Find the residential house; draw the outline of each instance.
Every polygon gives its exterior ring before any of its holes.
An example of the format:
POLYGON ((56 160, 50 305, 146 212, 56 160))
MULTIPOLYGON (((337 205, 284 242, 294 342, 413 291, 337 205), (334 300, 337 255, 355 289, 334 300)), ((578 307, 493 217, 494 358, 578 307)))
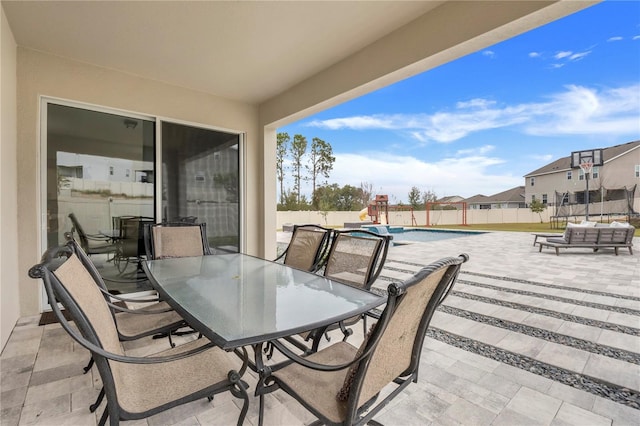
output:
MULTIPOLYGON (((154 170, 143 171, 154 179, 154 196, 149 200, 156 220, 187 213, 190 206, 215 205, 207 197, 212 187, 199 189, 198 185, 224 186, 228 193, 221 199, 228 207, 216 223, 233 233, 239 251, 271 259, 276 255, 276 134, 279 127, 520 34, 597 3, 593 1, 505 1, 253 2, 76 2, 3 0, 0 15, 1 50, 0 73, 1 123, 0 308, 1 314, 0 347, 4 345, 18 317, 43 311, 47 304, 37 281, 28 278, 27 271, 49 245, 59 242, 60 235, 69 225, 58 196, 57 152, 94 155, 137 162, 152 162, 154 170), (219 165, 222 158, 235 159, 233 164, 219 165), (223 167, 211 173, 208 167, 223 167)), ((85 211, 91 229, 111 223, 104 199, 101 205, 85 211)))
POLYGON ((479 194, 464 200, 467 204, 467 209, 488 209, 511 208, 521 208, 526 207, 525 203, 524 186, 519 186, 490 196, 486 196, 479 194))
MULTIPOLYGON (((640 210, 640 190, 636 187, 640 182, 640 141, 634 141, 601 149, 603 166, 594 166, 589 176, 589 199, 591 203, 603 201, 610 203, 592 211, 598 213, 602 210, 606 213, 627 214, 629 209, 628 204, 636 211, 640 210), (636 188, 633 194, 628 191, 636 188), (628 195, 633 199, 627 200, 628 195)), ((541 200, 543 204, 553 205, 557 207, 572 205, 581 207, 586 201, 585 193, 587 184, 584 172, 579 168, 572 168, 570 155, 556 160, 525 175, 525 199, 528 205, 532 199, 541 200)), ((584 213, 575 209, 573 212, 566 211, 562 216, 584 213)))

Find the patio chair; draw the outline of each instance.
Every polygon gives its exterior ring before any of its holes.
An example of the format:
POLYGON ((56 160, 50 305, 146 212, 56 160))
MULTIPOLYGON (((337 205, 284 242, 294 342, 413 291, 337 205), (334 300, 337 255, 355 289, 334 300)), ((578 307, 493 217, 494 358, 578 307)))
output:
POLYGON ((141 258, 145 253, 145 249, 143 229, 144 225, 154 222, 153 218, 138 216, 120 220, 120 237, 118 241, 117 263, 119 271, 122 273, 127 269, 129 263, 135 262, 136 266, 135 272, 141 270, 140 265, 141 258))
POLYGON ((165 222, 157 224, 146 224, 144 227, 144 242, 146 255, 148 259, 158 259, 178 257, 182 257, 199 256, 211 254, 207 239, 205 223, 197 224, 185 222, 165 222))
MULTIPOLYGON (((101 276, 93 263, 74 239, 67 235, 67 245, 90 273, 94 281, 110 308, 113 316, 120 341, 130 341, 149 336, 167 337, 171 347, 175 347, 171 337, 178 330, 188 325, 180 315, 176 312, 165 302, 161 301, 156 297, 149 297, 132 299, 110 293, 101 276), (126 305, 135 305, 136 303, 146 305, 137 309, 129 309, 126 305), (112 304, 112 299, 117 302, 112 304)), ((92 413, 99 406, 105 394, 101 392, 95 403, 90 406, 92 413)), ((83 370, 85 374, 90 371, 94 363, 93 356, 83 370)))
POLYGON ((50 249, 46 252, 41 263, 31 268, 28 274, 33 278, 42 278, 50 304, 61 325, 74 340, 91 352, 100 374, 107 400, 107 404, 98 424, 104 425, 108 417, 111 425, 118 425, 119 421, 141 419, 182 404, 202 398, 209 398, 218 393, 229 391, 235 396, 244 400, 238 423, 242 425, 248 409, 248 397, 241 379, 246 369, 248 357, 245 352, 243 364, 234 355, 221 350, 206 339, 198 339, 182 346, 147 357, 132 357, 126 355, 118 338, 119 334, 111 309, 99 290, 94 273, 77 255, 72 242, 67 245, 50 249), (68 311, 76 326, 71 326, 59 309, 58 302, 68 311))
MULTIPOLYGON (((333 231, 334 235, 331 242, 328 256, 323 264, 323 275, 327 278, 360 288, 369 290, 378 277, 384 265, 392 235, 381 235, 370 231, 358 229, 359 230, 333 231)), ((353 325, 362 320, 364 333, 366 333, 367 323, 367 313, 346 319, 323 330, 318 329, 298 334, 305 342, 300 341, 296 336, 289 337, 287 341, 306 353, 316 352, 323 334, 329 342, 328 332, 340 328, 343 334, 343 342, 354 332, 349 326, 353 325)), ((272 356, 273 348, 269 344, 264 348, 268 359, 272 356)))
POLYGON ((303 270, 313 272, 319 269, 322 265, 329 247, 330 238, 332 230, 316 225, 295 225, 290 243, 283 253, 274 261, 280 261, 289 266, 303 270))
POLYGON ((372 420, 376 414, 412 382, 417 382, 423 343, 432 315, 445 298, 454 284, 462 264, 468 260, 468 256, 463 254, 455 258, 444 258, 427 266, 406 281, 389 285, 387 304, 381 316, 358 349, 347 342, 339 342, 305 357, 298 356, 285 344, 274 340, 273 345, 293 362, 281 369, 267 370, 256 391, 260 398, 260 415, 263 415, 263 395, 281 389, 293 397, 320 420, 313 424, 346 425, 380 424, 372 420), (388 385, 393 387, 385 398, 376 404, 376 399, 388 385))
MULTIPOLYGON (((380 274, 384 266, 392 238, 390 234, 382 235, 366 230, 335 231, 328 258, 324 267, 324 277, 356 287, 369 290, 380 274)), ((367 315, 357 316, 344 321, 338 324, 344 335, 344 341, 352 334, 352 330, 347 327, 356 323, 362 318, 363 322, 363 330, 366 334, 367 327, 366 322, 367 315)), ((330 327, 331 330, 338 327, 330 327)))
POLYGON ((81 246, 87 255, 104 254, 116 253, 117 247, 113 242, 110 237, 97 234, 87 234, 82 227, 74 213, 71 213, 67 216, 70 218, 72 225, 71 232, 73 235, 77 235, 81 246))

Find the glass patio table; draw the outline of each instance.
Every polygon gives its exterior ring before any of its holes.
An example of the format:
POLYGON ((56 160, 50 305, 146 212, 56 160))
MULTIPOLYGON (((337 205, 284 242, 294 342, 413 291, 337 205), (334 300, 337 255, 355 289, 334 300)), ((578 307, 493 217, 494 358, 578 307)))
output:
POLYGON ((386 299, 381 296, 278 263, 243 254, 226 254, 144 261, 143 267, 155 289, 194 328, 223 349, 230 350, 247 345, 257 345, 272 340, 323 327, 366 312, 384 303, 386 299))

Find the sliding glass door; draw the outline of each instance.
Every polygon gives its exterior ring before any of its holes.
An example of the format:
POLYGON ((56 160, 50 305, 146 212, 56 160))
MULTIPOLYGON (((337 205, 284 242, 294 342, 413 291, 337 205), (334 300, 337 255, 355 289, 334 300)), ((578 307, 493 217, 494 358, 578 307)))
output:
POLYGON ((71 233, 89 255, 104 278, 117 278, 119 282, 106 282, 112 291, 119 293, 137 292, 152 289, 147 281, 140 277, 137 270, 138 251, 130 259, 124 259, 119 245, 119 217, 144 217, 154 222, 154 161, 155 121, 146 117, 122 115, 49 102, 43 104, 43 114, 45 118, 43 159, 46 163, 45 168, 46 248, 65 243, 65 233, 71 233))
POLYGON ((240 135, 231 133, 167 122, 161 122, 162 146, 161 150, 162 166, 162 221, 181 221, 205 223, 210 246, 217 252, 238 252, 240 247, 240 135))
POLYGON ((133 293, 152 290, 140 268, 140 262, 145 255, 141 232, 144 223, 171 221, 206 223, 210 246, 217 252, 236 252, 240 250, 241 184, 240 171, 242 134, 228 132, 159 120, 155 117, 130 114, 99 107, 88 108, 71 102, 43 99, 41 106, 42 174, 42 249, 63 244, 67 233, 71 233, 89 255, 113 293, 133 293))

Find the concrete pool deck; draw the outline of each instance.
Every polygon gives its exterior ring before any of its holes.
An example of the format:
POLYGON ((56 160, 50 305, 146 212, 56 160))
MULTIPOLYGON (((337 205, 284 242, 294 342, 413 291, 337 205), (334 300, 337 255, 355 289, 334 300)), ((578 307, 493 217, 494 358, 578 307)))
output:
MULTIPOLYGON (((491 232, 472 236, 424 243, 413 243, 392 248, 376 288, 384 289, 389 281, 405 279, 422 266, 442 257, 468 253, 471 260, 465 264, 454 291, 434 316, 424 347, 418 383, 411 385, 375 418, 384 424, 394 425, 636 425, 640 418, 640 239, 636 237, 633 256, 623 249, 617 257, 612 250, 593 251, 576 249, 561 252, 559 257, 549 250, 539 253, 530 233, 491 232)), ((58 325, 37 326, 38 317, 21 318, 0 358, 2 398, 2 425, 51 424, 95 425, 97 416, 86 409, 100 390, 100 380, 95 368, 87 375, 80 374, 89 354, 74 344, 58 325)), ((125 423, 137 425, 220 425, 234 424, 240 411, 234 398, 222 395, 211 403, 204 400, 178 407, 145 420, 125 423)), ((266 397, 265 425, 302 425, 314 420, 301 406, 280 391, 266 397)), ((126 345, 129 353, 146 354, 166 348, 166 341, 144 339, 126 345)), ((253 398, 246 424, 257 424, 257 402, 253 398)), ((355 326, 351 342, 357 344, 363 328, 355 326)), ((286 244, 291 234, 278 233, 278 244, 286 244)), ((255 377, 247 375, 250 385, 255 384, 255 377)))

